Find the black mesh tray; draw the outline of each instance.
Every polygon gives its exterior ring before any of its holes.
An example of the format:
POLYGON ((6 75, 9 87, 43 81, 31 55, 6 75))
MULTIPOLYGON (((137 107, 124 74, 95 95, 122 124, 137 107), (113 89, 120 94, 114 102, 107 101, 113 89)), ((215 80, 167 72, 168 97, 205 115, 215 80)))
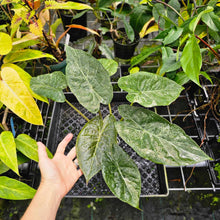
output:
MULTIPOLYGON (((76 139, 78 134, 87 121, 83 118, 66 103, 55 103, 54 105, 47 143, 48 148, 54 153, 58 144, 69 132, 73 133, 74 137, 67 147, 67 152, 75 145, 76 139)), ((156 164, 150 161, 144 159, 139 156, 134 152, 132 148, 127 145, 119 136, 118 138, 118 142, 121 147, 126 151, 135 162, 140 170, 142 182, 141 197, 152 196, 164 196, 168 195, 168 187, 167 180, 166 171, 165 166, 156 164)), ((84 176, 82 176, 70 191, 66 197, 113 197, 113 195, 105 183, 102 176, 101 172, 98 172, 89 182, 87 186, 84 176)), ((112 110, 113 115, 118 119, 120 119, 120 116, 118 112, 118 106, 127 102, 125 98, 126 93, 114 93, 114 97, 111 104, 112 110)), ((90 119, 96 115, 91 113, 79 104, 75 98, 72 93, 65 93, 66 97, 68 101, 72 103, 77 108, 87 117, 90 119)), ((104 118, 109 112, 108 106, 101 105, 101 111, 104 118)))

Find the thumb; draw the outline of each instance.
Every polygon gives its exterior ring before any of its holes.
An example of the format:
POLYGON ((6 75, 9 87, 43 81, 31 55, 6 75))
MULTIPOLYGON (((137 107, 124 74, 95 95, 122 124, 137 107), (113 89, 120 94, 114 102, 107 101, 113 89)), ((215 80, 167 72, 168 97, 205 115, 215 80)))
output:
POLYGON ((38 153, 39 161, 44 159, 48 159, 48 155, 47 154, 45 145, 41 142, 37 142, 38 148, 38 153))

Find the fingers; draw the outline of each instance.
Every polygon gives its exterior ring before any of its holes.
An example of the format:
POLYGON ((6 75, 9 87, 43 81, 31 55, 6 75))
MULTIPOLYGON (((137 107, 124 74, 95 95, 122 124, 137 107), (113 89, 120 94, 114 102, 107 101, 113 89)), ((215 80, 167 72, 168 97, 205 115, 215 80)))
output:
POLYGON ((39 160, 41 160, 45 158, 48 158, 45 145, 41 142, 37 142, 38 148, 38 152, 39 160))
POLYGON ((65 150, 66 147, 71 140, 73 136, 73 134, 69 133, 60 143, 57 148, 56 153, 62 153, 63 154, 65 150))
POLYGON ((67 155, 67 157, 69 157, 72 161, 76 156, 76 149, 74 146, 69 152, 67 155))

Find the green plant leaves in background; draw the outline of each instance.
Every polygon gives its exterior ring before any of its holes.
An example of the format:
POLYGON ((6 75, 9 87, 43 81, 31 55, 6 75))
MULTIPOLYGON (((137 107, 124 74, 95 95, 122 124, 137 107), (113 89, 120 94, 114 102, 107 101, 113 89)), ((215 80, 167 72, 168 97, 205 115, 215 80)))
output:
POLYGON ((77 157, 79 165, 82 170, 87 182, 97 173, 101 170, 102 166, 102 160, 104 151, 109 151, 114 143, 116 143, 117 138, 117 134, 114 125, 115 119, 113 115, 109 115, 103 120, 98 116, 95 117, 86 124, 82 129, 77 137, 76 146, 77 157))
MULTIPOLYGON (((38 154, 38 149, 37 142, 29 136, 25 134, 19 134, 15 140, 16 146, 16 147, 20 152, 29 158, 37 162, 39 161, 38 154)), ((51 152, 46 148, 47 153, 49 158, 53 158, 53 156, 51 152)))
POLYGON ((143 108, 126 105, 120 105, 119 108, 119 112, 124 119, 124 121, 119 121, 115 123, 116 128, 121 138, 137 152, 140 156, 144 158, 152 161, 156 163, 174 166, 183 166, 200 162, 206 160, 212 159, 206 155, 199 147, 181 128, 174 124, 170 123, 165 119, 151 111, 143 108))
POLYGON ((30 123, 38 125, 43 125, 42 117, 39 109, 35 101, 32 96, 19 74, 16 70, 10 67, 4 67, 1 72, 0 89, 1 93, 0 94, 0 101, 11 110, 20 117, 30 123))
POLYGON ((177 28, 175 27, 173 28, 169 31, 167 36, 165 37, 163 41, 164 45, 170 44, 177 40, 181 35, 183 31, 183 28, 177 27, 177 28))
POLYGON ((0 32, 0 55, 5 55, 9 53, 12 49, 12 42, 11 38, 8 34, 0 32))
POLYGON ((193 35, 191 35, 184 48, 182 54, 180 61, 181 61, 182 67, 187 76, 194 82, 198 85, 200 86, 199 78, 201 66, 202 66, 202 58, 199 45, 198 44, 195 36, 193 35))
POLYGON ((111 76, 115 74, 117 72, 118 64, 115 60, 111 59, 101 58, 103 59, 98 59, 98 60, 108 72, 109 74, 109 76, 111 76))
POLYGON ((141 50, 140 54, 138 54, 138 55, 131 58, 131 67, 132 67, 141 63, 149 56, 160 49, 162 47, 160 46, 157 46, 153 47, 146 47, 141 50))
POLYGON ((120 78, 118 82, 119 87, 124 90, 128 92, 128 94, 126 97, 128 101, 132 103, 136 102, 140 104, 145 107, 161 106, 168 105, 174 101, 180 94, 180 93, 184 88, 178 84, 171 80, 167 78, 159 76, 155 74, 146 72, 140 72, 131 75, 120 78))
POLYGON ((139 208, 139 199, 141 191, 141 176, 137 166, 133 161, 121 147, 116 144, 114 144, 111 149, 112 150, 104 152, 102 171, 103 177, 107 185, 114 195, 124 202, 125 202, 136 208, 139 208))
POLYGON ((20 62, 30 60, 42 58, 49 58, 55 60, 54 56, 51 55, 38 50, 28 49, 24 49, 22 50, 14 51, 6 55, 3 60, 4 63, 9 63, 20 62))
POLYGON ((53 100, 57 102, 65 102, 65 96, 63 92, 63 89, 67 88, 66 78, 64 74, 60 71, 55 71, 55 72, 38 76, 31 79, 30 85, 32 90, 36 93, 40 95, 44 96, 53 100))
POLYGON ((19 200, 32 199, 36 192, 37 191, 26 184, 11 178, 3 176, 1 176, 0 179, 0 198, 14 200, 19 200))
POLYGON ((218 16, 213 12, 209 12, 211 13, 204 14, 201 19, 202 19, 202 20, 208 27, 214 31, 218 31, 216 32, 220 31, 220 27, 219 16, 218 16))
POLYGON ((0 160, 7 166, 11 169, 17 174, 19 175, 17 157, 16 150, 16 146, 13 135, 10 131, 3 131, 0 135, 0 160))
POLYGON ((71 91, 75 95, 79 102, 81 104, 87 109, 91 112, 94 113, 98 112, 101 103, 106 105, 110 103, 113 97, 113 89, 110 80, 109 73, 102 65, 99 61, 90 55, 85 52, 81 50, 74 49, 68 46, 66 48, 67 60, 66 75, 67 83, 71 91))

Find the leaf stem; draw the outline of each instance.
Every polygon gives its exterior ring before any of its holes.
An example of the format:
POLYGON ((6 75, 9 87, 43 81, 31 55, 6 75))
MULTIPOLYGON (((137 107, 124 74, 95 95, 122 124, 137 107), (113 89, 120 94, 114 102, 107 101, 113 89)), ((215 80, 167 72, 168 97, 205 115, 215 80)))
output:
POLYGON ((111 106, 112 105, 108 104, 110 114, 112 114, 112 111, 111 106))
POLYGON ((101 119, 103 119, 102 114, 100 109, 99 111, 99 115, 101 119))
POLYGON ((90 121, 84 114, 73 105, 66 99, 65 98, 66 103, 71 107, 79 114, 88 122, 90 121))
POLYGON ((210 45, 201 38, 199 36, 195 35, 195 37, 204 43, 211 51, 218 60, 220 60, 220 56, 210 45))
POLYGON ((174 8, 168 4, 164 2, 159 0, 154 0, 157 2, 163 4, 171 9, 184 21, 185 21, 185 20, 179 12, 174 8))

